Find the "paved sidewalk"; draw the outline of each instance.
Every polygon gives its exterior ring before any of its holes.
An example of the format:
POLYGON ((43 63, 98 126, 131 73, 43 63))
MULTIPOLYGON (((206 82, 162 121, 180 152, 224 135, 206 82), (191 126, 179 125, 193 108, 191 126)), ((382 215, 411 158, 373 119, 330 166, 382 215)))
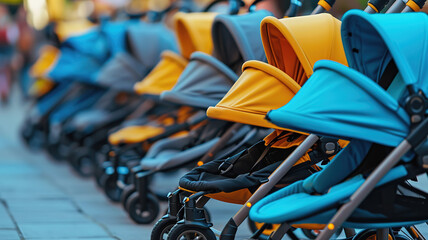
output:
MULTIPOLYGON (((69 166, 63 162, 56 162, 41 152, 32 152, 25 147, 19 138, 18 131, 21 125, 24 113, 28 106, 16 95, 9 106, 0 106, 0 240, 32 239, 103 240, 119 239, 126 240, 149 240, 150 236, 152 225, 136 225, 128 217, 119 204, 112 204, 97 187, 92 179, 85 179, 74 174, 69 166)), ((212 202, 209 206, 218 205, 211 211, 215 226, 222 227, 239 206, 212 202)), ((249 229, 245 225, 241 232, 247 233, 249 229)), ((162 205, 161 212, 165 211, 166 206, 162 205)))

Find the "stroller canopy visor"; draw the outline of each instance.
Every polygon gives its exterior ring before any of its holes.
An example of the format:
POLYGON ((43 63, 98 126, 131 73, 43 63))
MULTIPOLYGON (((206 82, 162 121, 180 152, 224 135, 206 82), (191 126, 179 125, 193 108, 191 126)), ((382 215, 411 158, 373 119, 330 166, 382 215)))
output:
POLYGON ((295 80, 299 85, 303 85, 313 72, 313 67, 316 61, 324 59, 332 60, 347 65, 346 58, 342 45, 340 33, 340 21, 329 14, 320 14, 316 15, 279 19, 272 17, 268 17, 263 20, 261 26, 261 35, 267 58, 268 63, 282 70, 295 80))
POLYGON ((389 146, 397 146, 407 135, 410 121, 404 109, 400 107, 396 100, 374 82, 357 71, 332 61, 318 61, 315 66, 315 71, 313 75, 290 102, 283 107, 277 110, 270 111, 267 116, 273 123, 290 129, 346 139, 359 139, 389 146))
POLYGON ((180 77, 176 85, 171 91, 167 91, 162 94, 162 99, 185 105, 202 108, 206 109, 211 106, 215 106, 224 96, 236 81, 241 73, 241 69, 243 62, 250 59, 265 60, 265 55, 263 51, 259 27, 260 23, 264 17, 271 14, 267 11, 256 11, 258 12, 240 15, 218 15, 214 20, 212 32, 214 47, 213 56, 198 52, 192 54, 190 62, 180 77))
POLYGON ((351 67, 361 72, 373 80, 378 81, 382 75, 390 61, 393 59, 406 85, 415 84, 417 88, 423 90, 426 96, 428 93, 428 16, 424 13, 413 13, 378 15, 371 15, 362 11, 354 10, 347 12, 343 18, 342 33, 343 43, 348 60, 351 67), (410 43, 411 47, 404 47, 409 45, 410 43))
POLYGON ((320 62, 317 68, 321 72, 312 78, 309 84, 305 85, 296 97, 285 106, 277 110, 271 111, 268 115, 272 122, 283 127, 325 135, 330 135, 350 139, 355 138, 390 146, 395 146, 406 137, 410 126, 410 119, 406 112, 399 104, 407 85, 412 84, 426 92, 427 81, 426 64, 425 58, 428 54, 428 49, 425 43, 428 35, 428 19, 425 14, 415 13, 404 14, 399 17, 394 14, 381 15, 374 17, 360 11, 350 11, 344 16, 342 32, 346 52, 349 57, 351 66, 369 76, 368 77, 353 70, 330 62, 320 62), (397 76, 392 76, 391 83, 386 85, 379 82, 386 71, 392 56, 398 70, 397 76), (414 46, 408 47, 408 37, 415 38, 416 50, 414 46))
POLYGON ((244 72, 238 81, 217 106, 208 110, 208 117, 216 118, 271 128, 279 128, 265 120, 265 114, 275 106, 282 106, 289 101, 312 73, 313 64, 320 59, 331 59, 346 64, 345 54, 341 46, 340 33, 340 21, 328 14, 317 15, 293 18, 279 19, 272 17, 266 17, 261 24, 261 34, 267 58, 270 65, 259 62, 249 62, 244 65, 244 72), (322 40, 316 42, 308 40, 308 31, 312 34, 311 40, 316 39, 322 40))
POLYGON ((261 10, 256 12, 240 15, 218 15, 215 19, 212 28, 212 33, 214 48, 213 56, 221 61, 238 74, 241 74, 242 65, 245 61, 254 60, 266 61, 265 53, 264 52, 260 35, 260 28, 258 27, 263 19, 264 18, 272 15, 269 11, 261 10))
POLYGON ((196 51, 200 51, 209 54, 211 53, 213 47, 211 34, 212 24, 215 17, 217 13, 182 13, 180 12, 175 15, 175 29, 177 36, 180 49, 182 56, 189 59, 191 54, 196 51))

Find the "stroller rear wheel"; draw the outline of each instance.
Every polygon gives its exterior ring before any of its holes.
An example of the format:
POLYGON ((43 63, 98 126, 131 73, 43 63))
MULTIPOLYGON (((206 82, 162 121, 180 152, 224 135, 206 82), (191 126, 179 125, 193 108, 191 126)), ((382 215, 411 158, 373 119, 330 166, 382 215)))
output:
POLYGON ((173 227, 170 231, 168 235, 168 240, 216 240, 216 236, 212 230, 208 228, 204 228, 191 225, 182 224, 178 224, 173 227))
POLYGON ((149 193, 145 196, 141 196, 146 198, 146 205, 142 206, 140 199, 140 196, 138 192, 133 192, 135 193, 131 194, 126 203, 126 208, 128 213, 130 217, 135 223, 142 224, 149 224, 153 222, 157 217, 159 213, 160 209, 159 208, 159 204, 157 199, 154 195, 149 193))
POLYGON ((151 233, 151 240, 166 240, 168 236, 170 231, 177 222, 177 220, 176 219, 168 218, 160 218, 154 226, 151 233))
POLYGON ((128 199, 132 194, 136 192, 136 189, 134 185, 133 184, 129 184, 131 185, 128 185, 124 188, 120 198, 121 203, 123 208, 127 211, 126 204, 128 199))
POLYGON ((114 202, 118 202, 121 200, 121 196, 123 191, 117 184, 117 176, 113 175, 106 175, 108 176, 105 180, 104 184, 103 185, 103 189, 105 194, 110 200, 114 202))

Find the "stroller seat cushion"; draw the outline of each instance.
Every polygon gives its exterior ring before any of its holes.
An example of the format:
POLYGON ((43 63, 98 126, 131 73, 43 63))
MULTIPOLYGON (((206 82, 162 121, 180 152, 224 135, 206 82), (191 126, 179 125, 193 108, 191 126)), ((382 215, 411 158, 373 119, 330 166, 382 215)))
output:
MULTIPOLYGON (((295 186, 300 184, 300 182, 284 188, 266 197, 258 202, 251 208, 250 213, 251 219, 258 222, 273 223, 305 223, 305 217, 306 218, 315 214, 337 208, 355 192, 365 181, 364 177, 360 174, 350 179, 331 188, 326 194, 318 195, 313 195, 305 192, 304 188, 295 186)), ((407 175, 407 171, 404 166, 400 166, 391 170, 376 186, 380 186, 403 177, 407 175)))
POLYGON ((132 126, 123 128, 118 131, 111 134, 110 134, 108 139, 110 143, 110 144, 117 145, 122 143, 126 143, 129 144, 141 142, 164 132, 165 130, 164 128, 160 127, 151 126, 147 125, 142 125, 144 126, 132 126))
POLYGON ((79 113, 73 117, 71 123, 70 121, 70 126, 73 126, 73 128, 78 129, 84 129, 86 126, 95 125, 103 122, 110 117, 110 116, 109 112, 102 109, 89 109, 91 110, 86 110, 79 113))
POLYGON ((185 164, 194 161, 205 154, 218 140, 218 138, 216 138, 202 144, 197 145, 185 150, 180 148, 174 149, 165 149, 159 152, 155 157, 149 158, 143 158, 141 162, 141 166, 145 169, 155 169, 159 170, 164 169, 171 168, 185 164))

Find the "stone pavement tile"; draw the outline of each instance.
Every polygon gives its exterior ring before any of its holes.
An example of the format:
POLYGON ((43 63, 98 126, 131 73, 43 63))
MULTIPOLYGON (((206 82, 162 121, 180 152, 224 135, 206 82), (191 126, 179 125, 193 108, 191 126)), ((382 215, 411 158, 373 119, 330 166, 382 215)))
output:
MULTIPOLYGON (((42 239, 45 240, 118 240, 118 238, 111 238, 99 237, 83 238, 54 238, 46 237, 42 239)), ((26 240, 40 240, 40 238, 26 238, 26 240)), ((124 239, 122 240, 126 240, 128 239, 124 239)))
POLYGON ((53 223, 43 224, 32 223, 30 224, 19 224, 19 228, 20 228, 24 238, 40 239, 53 238, 80 238, 111 237, 104 229, 99 226, 95 224, 69 223, 61 223, 57 224, 53 223))
POLYGON ((20 240, 20 238, 16 230, 14 229, 0 229, 0 239, 3 240, 20 240))
POLYGON ((82 214, 76 211, 58 211, 54 212, 38 211, 14 211, 12 214, 18 224, 41 223, 92 223, 92 221, 82 214))
POLYGON ((30 202, 27 200, 18 199, 20 200, 7 201, 8 208, 13 212, 16 210, 26 211, 26 210, 30 211, 34 210, 50 212, 59 211, 71 211, 76 210, 76 206, 69 200, 61 200, 57 199, 53 200, 45 200, 35 199, 30 202))
POLYGON ((149 240, 151 232, 152 226, 137 225, 133 224, 120 225, 116 224, 109 227, 110 232, 115 236, 119 237, 122 240, 149 240))
MULTIPOLYGON (((7 211, 1 203, 0 206, 0 229, 10 229, 8 228, 14 229, 15 227, 15 226, 7 211)), ((0 239, 2 239, 1 237, 0 239)))

